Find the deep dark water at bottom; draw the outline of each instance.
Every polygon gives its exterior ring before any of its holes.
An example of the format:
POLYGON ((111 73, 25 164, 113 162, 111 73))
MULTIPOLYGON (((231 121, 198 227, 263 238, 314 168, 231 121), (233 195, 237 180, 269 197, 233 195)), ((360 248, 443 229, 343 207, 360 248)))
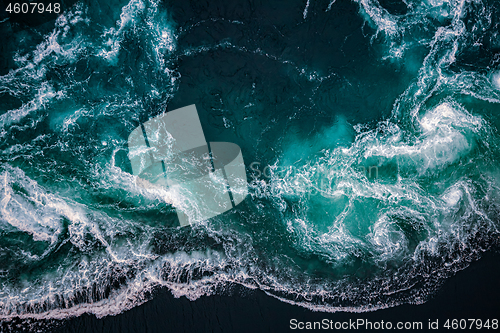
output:
MULTIPOLYGON (((218 295, 200 298, 194 301, 190 301, 184 297, 176 298, 166 289, 159 290, 152 300, 116 316, 110 316, 99 319, 92 315, 86 314, 79 317, 61 321, 40 321, 35 324, 30 322, 30 330, 36 327, 43 327, 40 331, 61 332, 118 332, 122 333, 133 332, 264 332, 307 331, 290 329, 290 320, 294 318, 303 322, 321 321, 325 318, 337 322, 361 319, 373 322, 423 322, 423 329, 417 332, 456 331, 442 327, 447 319, 480 319, 484 322, 488 319, 499 318, 500 306, 500 289, 498 285, 500 278, 500 253, 487 252, 479 261, 472 262, 469 267, 449 279, 438 292, 428 302, 418 305, 408 304, 372 312, 358 313, 339 312, 335 313, 314 312, 305 308, 284 303, 259 290, 255 291, 237 287, 233 291, 232 295, 218 295), (428 320, 434 321, 439 320, 439 330, 428 330, 428 320)), ((14 321, 9 326, 15 323, 25 328, 26 323, 14 321)), ((480 330, 462 330, 458 329, 462 332, 478 331, 480 330)), ((497 331, 490 328, 481 331, 497 331)), ((367 332, 371 330, 361 329, 357 331, 367 332)))

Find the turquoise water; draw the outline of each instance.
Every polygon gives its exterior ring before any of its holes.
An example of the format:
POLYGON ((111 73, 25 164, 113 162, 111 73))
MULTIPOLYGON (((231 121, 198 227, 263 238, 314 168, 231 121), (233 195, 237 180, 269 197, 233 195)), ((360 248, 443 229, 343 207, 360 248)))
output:
POLYGON ((500 65, 499 6, 493 1, 310 1, 255 4, 193 3, 132 0, 101 3, 85 1, 66 7, 64 14, 43 24, 28 26, 5 19, 0 26, 6 41, 2 49, 0 137, 0 316, 5 319, 17 316, 32 318, 64 318, 90 312, 98 316, 114 315, 145 302, 159 286, 167 287, 176 296, 193 300, 205 295, 230 293, 234 284, 261 290, 285 302, 320 311, 367 311, 409 303, 422 303, 435 293, 448 277, 499 244, 500 181, 499 158, 500 65), (196 103, 207 141, 227 141, 240 145, 247 169, 250 193, 243 203, 227 213, 189 227, 179 227, 171 193, 166 190, 148 190, 137 184, 128 159, 127 136, 141 123, 166 111, 196 103))

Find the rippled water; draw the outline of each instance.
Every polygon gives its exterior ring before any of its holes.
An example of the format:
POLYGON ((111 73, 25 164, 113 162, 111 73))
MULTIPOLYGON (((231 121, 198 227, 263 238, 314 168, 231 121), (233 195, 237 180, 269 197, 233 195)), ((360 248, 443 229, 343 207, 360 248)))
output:
POLYGON ((282 3, 248 4, 194 3, 135 0, 95 3, 80 0, 55 20, 30 27, 4 19, 0 25, 4 40, 0 78, 0 317, 63 318, 90 312, 102 318, 144 303, 158 286, 166 286, 176 297, 185 296, 191 299, 229 291, 233 284, 259 289, 286 302, 321 311, 366 311, 409 303, 423 303, 451 275, 499 244, 500 181, 499 158, 500 65, 499 6, 495 1, 375 1, 295 1, 285 8, 282 3), (168 189, 149 190, 136 184, 128 158, 127 138, 133 129, 154 116, 190 104, 196 104, 207 140, 234 142, 242 148, 249 181, 249 197, 232 211, 189 227, 180 228, 168 189))

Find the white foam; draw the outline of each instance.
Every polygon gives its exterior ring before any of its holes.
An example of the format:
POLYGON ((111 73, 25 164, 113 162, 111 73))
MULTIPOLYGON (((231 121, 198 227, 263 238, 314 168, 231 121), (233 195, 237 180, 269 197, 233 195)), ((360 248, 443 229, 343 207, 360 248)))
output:
MULTIPOLYGON (((37 91, 33 99, 27 103, 23 104, 20 108, 8 111, 0 115, 0 128, 4 128, 20 122, 28 116, 33 114, 38 111, 42 110, 54 99, 61 98, 64 96, 64 92, 60 91, 56 92, 50 84, 46 82, 43 82, 40 87, 37 91)), ((35 126, 32 123, 31 126, 35 126)))
POLYGON ((307 18, 309 5, 310 5, 310 0, 307 0, 303 13, 303 19, 305 20, 307 18))
POLYGON ((368 15, 370 19, 376 26, 379 32, 383 32, 392 37, 399 35, 401 33, 400 28, 398 25, 397 18, 390 14, 386 9, 379 5, 378 1, 368 0, 356 0, 361 6, 364 12, 368 15))
POLYGON ((105 29, 103 36, 103 46, 98 50, 97 55, 109 61, 110 64, 116 65, 118 60, 118 56, 125 33, 131 29, 136 29, 139 23, 144 23, 149 29, 143 33, 151 35, 151 47, 155 50, 154 55, 159 66, 167 72, 170 70, 165 67, 165 55, 173 52, 176 47, 176 38, 172 28, 164 23, 169 21, 165 14, 161 13, 158 9, 158 1, 150 0, 131 0, 127 5, 123 7, 120 15, 120 19, 116 22, 116 26, 105 29))
POLYGON ((425 134, 431 134, 439 130, 445 135, 452 132, 456 128, 466 128, 476 132, 481 129, 482 121, 479 117, 470 115, 466 110, 457 105, 453 105, 449 103, 445 102, 427 112, 420 120, 420 124, 425 134))
POLYGON ((3 190, 0 194, 0 211, 2 220, 17 229, 32 235, 35 241, 46 241, 51 243, 55 243, 61 230, 61 223, 60 218, 62 213, 72 218, 72 210, 65 203, 54 196, 47 193, 33 181, 26 177, 22 171, 18 169, 7 169, 0 176, 2 182, 3 190), (14 191, 12 186, 15 182, 19 184, 27 191, 28 196, 14 191), (39 208, 33 210, 33 205, 39 208))
MULTIPOLYGON (((260 223, 260 209, 268 203, 283 220, 268 222, 286 224, 291 243, 301 254, 317 256, 332 267, 343 264, 364 251, 380 266, 401 258, 413 264, 412 268, 418 279, 420 258, 425 255, 442 255, 442 250, 457 244, 466 249, 469 224, 478 219, 489 220, 483 206, 472 197, 474 186, 466 182, 451 186, 432 196, 418 181, 430 169, 438 172, 470 151, 485 125, 484 121, 451 102, 444 102, 411 120, 418 133, 406 133, 403 127, 387 121, 372 132, 366 127, 358 126, 358 134, 354 142, 342 147, 325 149, 320 157, 306 162, 293 173, 271 173, 271 179, 254 181, 251 185, 257 214, 249 216, 244 212, 237 228, 230 227, 233 220, 204 222, 194 227, 192 233, 210 237, 222 245, 223 251, 174 251, 161 255, 153 252, 151 245, 155 234, 169 235, 168 231, 136 221, 107 215, 99 203, 81 205, 68 198, 52 194, 18 169, 12 168, 3 171, 0 207, 3 220, 12 228, 24 231, 40 241, 57 243, 62 229, 61 220, 67 219, 69 240, 79 255, 64 261, 57 271, 48 272, 39 279, 47 283, 20 282, 19 286, 5 286, 0 293, 0 318, 65 318, 91 312, 99 317, 116 314, 143 303, 154 288, 165 285, 177 297, 185 296, 193 300, 235 283, 251 288, 258 288, 283 301, 319 311, 368 311, 395 305, 401 302, 421 302, 459 262, 436 267, 436 279, 430 279, 421 290, 387 299, 379 300, 381 287, 387 296, 413 288, 413 275, 383 273, 366 283, 352 285, 340 280, 311 278, 285 256, 261 257, 262 248, 255 250, 253 240, 264 241, 267 234, 240 232, 238 228, 249 223, 260 223), (422 170, 369 181, 355 166, 372 158, 378 163, 399 161, 407 157, 415 160, 422 170), (429 235, 411 252, 410 243, 395 218, 421 223, 429 235), (114 277, 124 277, 125 283, 105 297, 104 292, 114 277), (363 222, 371 225, 366 234, 356 235, 356 222, 363 231, 363 222), (462 204, 468 216, 463 220, 454 215, 462 204), (87 292, 95 286, 100 297, 95 301, 87 292), (211 273, 201 278, 193 277, 196 270, 211 273), (323 194, 316 197, 307 195, 311 188, 323 194), (334 205, 340 206, 339 214, 328 214, 334 205), (64 306, 56 301, 57 297, 64 299, 64 306), (349 301, 359 305, 341 306, 349 301), (318 216, 323 213, 325 218, 319 222, 318 216)), ((111 61, 118 54, 124 31, 133 28, 144 13, 155 43, 156 61, 162 64, 162 53, 173 51, 175 35, 166 27, 154 24, 148 11, 156 11, 157 3, 132 0, 123 10, 117 25, 106 32, 104 39, 109 45, 95 44, 96 53, 111 61)), ((171 203, 176 199, 165 188, 146 189, 136 184, 137 179, 115 166, 115 148, 112 162, 94 165, 91 173, 94 189, 107 194, 117 190, 127 194, 119 200, 145 199, 171 203)), ((28 64, 30 57, 18 57, 32 77, 43 78, 43 62, 66 60, 71 62, 79 52, 70 41, 63 40, 69 35, 69 25, 84 21, 64 16, 60 23, 61 31, 53 33, 37 50, 36 61, 28 64)), ((399 19, 380 8, 375 1, 360 1, 379 29, 395 36, 403 32, 399 19)), ((82 109, 63 119, 62 130, 66 133, 86 111, 82 109)), ((42 109, 46 99, 57 98, 57 93, 48 91, 35 109, 42 109)), ((457 37, 457 31, 442 29, 438 38, 457 37)), ((120 143, 98 139, 98 143, 107 142, 107 147, 119 147, 120 143)), ((33 260, 37 258, 23 249, 21 254, 33 260)), ((11 87, 11 74, 4 81, 11 87)), ((453 47, 448 59, 453 58, 456 51, 453 47)), ((24 148, 20 144, 10 151, 24 148)), ((199 47, 201 53, 210 47, 199 47)), ((323 143, 330 138, 320 138, 323 143)))
POLYGON ((463 195, 463 193, 458 186, 454 186, 451 188, 446 192, 442 195, 442 199, 446 202, 447 205, 452 206, 452 207, 457 205, 461 199, 463 195))
MULTIPOLYGON (((408 242, 405 235, 391 218, 386 215, 388 214, 384 214, 373 224, 371 232, 368 236, 368 238, 374 246, 379 255, 377 261, 384 265, 389 260, 403 256, 407 250, 408 246, 408 242)), ((392 215, 395 212, 391 212, 392 215)))
POLYGON ((479 133, 482 129, 484 122, 480 117, 471 115, 464 109, 459 106, 445 102, 426 112, 422 118, 416 120, 422 131, 422 135, 416 138, 415 143, 410 145, 401 141, 401 133, 389 136, 383 142, 371 144, 369 143, 367 148, 364 153, 364 158, 375 157, 384 157, 390 159, 398 157, 406 157, 413 161, 422 173, 457 161, 461 156, 470 151, 474 142, 474 134, 479 133))
POLYGON ((500 89, 500 71, 497 71, 492 74, 491 75, 491 80, 495 88, 500 89))

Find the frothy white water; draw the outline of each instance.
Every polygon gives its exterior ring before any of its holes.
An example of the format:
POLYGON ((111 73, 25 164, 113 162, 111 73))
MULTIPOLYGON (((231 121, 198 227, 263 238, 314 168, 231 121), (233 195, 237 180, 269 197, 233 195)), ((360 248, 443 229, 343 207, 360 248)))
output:
POLYGON ((500 72, 494 72, 491 76, 491 80, 494 86, 498 89, 500 89, 500 72))
POLYGON ((398 130, 388 141, 370 146, 364 153, 364 158, 377 157, 381 157, 390 158, 401 157, 412 160, 421 172, 419 173, 424 173, 428 170, 433 170, 455 162, 462 156, 466 154, 473 148, 475 140, 470 134, 480 132, 484 121, 479 117, 470 115, 466 110, 456 104, 446 102, 426 112, 422 118, 418 120, 418 125, 422 131, 422 135, 416 138, 411 145, 397 143, 402 133, 398 130))
POLYGON ((168 71, 165 67, 165 59, 164 54, 173 52, 176 47, 174 34, 171 28, 162 22, 168 22, 168 18, 158 10, 158 1, 151 1, 133 0, 123 7, 120 15, 120 19, 116 22, 116 27, 111 27, 105 30, 102 36, 103 40, 103 47, 98 51, 97 55, 104 58, 114 65, 117 64, 119 52, 122 46, 123 41, 126 32, 132 29, 137 29, 150 36, 151 47, 154 51, 155 59, 159 65, 163 70, 168 71), (145 22, 143 22, 143 17, 145 17, 145 22))
MULTIPOLYGON (((187 229, 162 227, 160 219, 148 225, 147 213, 159 211, 167 219, 176 196, 163 188, 145 189, 137 184, 137 179, 114 165, 122 143, 107 137, 91 138, 92 160, 83 162, 87 179, 67 179, 70 188, 58 195, 17 168, 5 166, 0 175, 0 204, 1 222, 10 238, 20 233, 29 235, 41 250, 17 246, 17 263, 53 258, 33 282, 28 278, 5 286, 0 294, 0 318, 59 318, 94 312, 99 317, 116 314, 145 302, 156 287, 165 286, 177 297, 184 296, 191 300, 224 291, 234 283, 261 290, 283 301, 321 311, 367 311, 396 305, 403 302, 420 303, 447 277, 465 266, 483 249, 475 241, 487 243, 498 235, 499 180, 498 171, 486 171, 485 144, 497 142, 487 122, 450 98, 429 102, 430 97, 448 87, 475 97, 497 103, 498 97, 492 89, 482 89, 487 79, 479 74, 449 74, 447 69, 455 60, 459 47, 459 40, 467 32, 461 22, 464 2, 450 2, 450 15, 438 14, 443 17, 452 16, 450 26, 440 28, 426 41, 430 50, 419 73, 418 81, 403 94, 395 107, 394 117, 370 129, 369 125, 355 126, 356 133, 346 124, 325 131, 302 146, 312 146, 312 157, 293 170, 279 164, 281 160, 290 162, 292 153, 286 150, 276 163, 284 172, 271 171, 268 179, 257 179, 251 183, 252 195, 246 208, 187 229), (338 275, 334 278, 315 276, 316 266, 338 275), (99 153, 106 148, 113 151, 110 162, 99 153), (292 253, 283 253, 276 243, 292 247, 292 253), (414 288, 421 275, 434 277, 414 288), (95 192, 103 196, 88 200, 95 192), (341 131, 344 141, 334 136, 341 131)), ((133 0, 123 8, 116 25, 102 29, 102 35, 91 38, 86 26, 93 26, 82 7, 59 18, 55 29, 31 54, 17 58, 21 68, 1 78, 3 91, 29 97, 20 109, 10 110, 4 118, 3 133, 32 113, 41 112, 54 100, 67 98, 67 92, 59 92, 45 81, 45 73, 54 65, 72 65, 88 52, 112 67, 118 66, 127 34, 139 28, 150 38, 143 46, 151 48, 156 70, 169 73, 166 55, 175 49, 175 35, 165 23, 157 2, 133 0), (36 83, 32 92, 23 82, 24 78, 36 83)), ((82 146, 72 146, 75 129, 86 121, 100 122, 114 112, 130 119, 142 105, 136 97, 113 92, 83 107, 77 105, 50 122, 62 133, 62 142, 52 143, 49 136, 36 139, 65 152, 82 146)), ((394 50, 406 50, 404 37, 416 22, 390 14, 375 1, 358 1, 377 28, 395 41, 394 50)), ((9 162, 13 152, 33 153, 29 144, 20 144, 1 153, 9 162)), ((229 41, 213 47, 203 46, 185 51, 185 56, 222 47, 234 47, 229 41)), ((414 18, 432 16, 423 4, 414 6, 414 18)), ((239 48, 243 52, 250 52, 286 63, 290 62, 262 51, 239 48)), ((70 78, 70 86, 82 85, 97 74, 91 73, 82 80, 70 78)), ((314 72, 300 69, 311 81, 323 79, 314 72)), ((145 88, 144 96, 160 96, 153 85, 145 88)), ((125 81, 132 88, 140 83, 130 75, 125 81)), ((446 3, 432 2, 431 7, 446 7, 446 3)))

